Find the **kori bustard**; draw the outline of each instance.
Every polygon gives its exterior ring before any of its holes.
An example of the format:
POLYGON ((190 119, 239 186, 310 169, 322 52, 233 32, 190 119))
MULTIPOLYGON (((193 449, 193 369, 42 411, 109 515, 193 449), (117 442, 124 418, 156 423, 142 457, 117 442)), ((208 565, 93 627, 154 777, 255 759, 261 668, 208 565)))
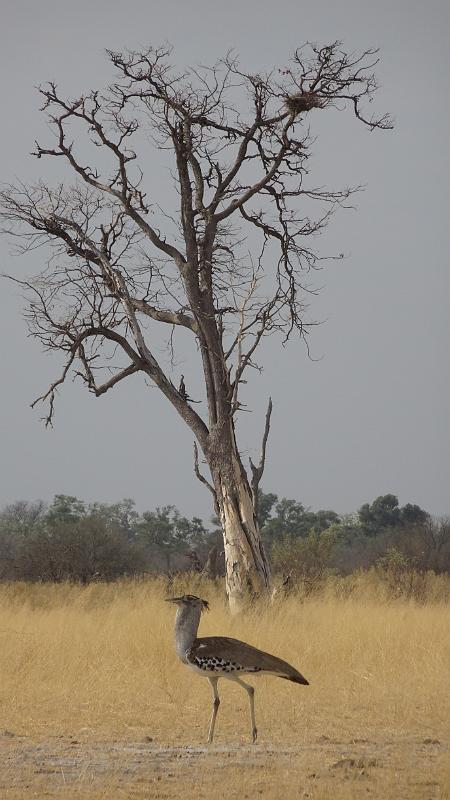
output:
POLYGON ((178 604, 175 623, 175 646, 177 654, 183 663, 199 674, 208 678, 213 692, 213 706, 208 735, 208 743, 212 742, 220 700, 218 692, 218 680, 222 677, 236 682, 246 690, 250 704, 252 741, 256 743, 257 735, 254 706, 254 687, 244 682, 240 676, 247 675, 271 674, 302 685, 309 685, 304 676, 287 662, 236 639, 219 636, 196 638, 202 611, 209 608, 208 602, 193 595, 184 595, 180 597, 168 598, 167 602, 178 604))

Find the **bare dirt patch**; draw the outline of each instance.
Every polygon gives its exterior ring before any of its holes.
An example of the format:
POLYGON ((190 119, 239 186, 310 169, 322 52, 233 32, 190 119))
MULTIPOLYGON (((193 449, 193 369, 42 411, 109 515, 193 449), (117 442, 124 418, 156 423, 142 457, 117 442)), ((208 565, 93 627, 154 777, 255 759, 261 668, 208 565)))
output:
POLYGON ((258 797, 288 800, 292 798, 348 798, 365 797, 401 800, 443 800, 450 796, 446 764, 450 763, 450 743, 425 738, 412 740, 399 738, 382 741, 357 740, 338 742, 319 736, 317 741, 300 746, 272 746, 266 743, 253 746, 233 743, 191 746, 168 747, 144 737, 142 741, 107 740, 95 741, 63 736, 37 740, 5 731, 0 737, 0 797, 10 800, 38 797, 47 798, 134 798, 206 798, 226 796, 229 800, 258 797))

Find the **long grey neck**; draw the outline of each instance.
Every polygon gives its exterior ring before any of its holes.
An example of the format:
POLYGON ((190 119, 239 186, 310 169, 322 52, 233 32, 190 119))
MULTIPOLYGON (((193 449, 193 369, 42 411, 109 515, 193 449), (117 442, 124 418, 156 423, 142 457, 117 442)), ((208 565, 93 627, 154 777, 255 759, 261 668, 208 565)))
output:
POLYGON ((201 608, 184 605, 179 605, 177 611, 175 625, 175 646, 177 654, 182 661, 186 661, 186 652, 192 645, 196 637, 201 615, 201 608))

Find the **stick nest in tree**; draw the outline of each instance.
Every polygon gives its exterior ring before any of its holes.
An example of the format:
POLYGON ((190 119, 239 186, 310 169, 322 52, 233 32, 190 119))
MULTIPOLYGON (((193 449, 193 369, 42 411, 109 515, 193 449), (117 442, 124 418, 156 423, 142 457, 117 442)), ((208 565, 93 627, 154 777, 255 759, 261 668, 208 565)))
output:
POLYGON ((323 105, 323 99, 319 97, 313 92, 298 92, 285 98, 285 104, 289 112, 295 115, 297 115, 302 112, 311 110, 313 108, 321 108, 323 105))

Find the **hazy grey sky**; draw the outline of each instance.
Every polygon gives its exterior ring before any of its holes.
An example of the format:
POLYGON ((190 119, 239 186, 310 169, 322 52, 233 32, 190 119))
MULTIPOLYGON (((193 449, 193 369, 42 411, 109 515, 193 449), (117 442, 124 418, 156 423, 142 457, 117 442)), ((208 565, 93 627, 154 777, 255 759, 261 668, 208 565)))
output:
MULTIPOLYGON (((312 331, 310 343, 315 362, 308 360, 303 345, 294 342, 284 351, 274 339, 265 348, 265 374, 255 377, 245 399, 254 410, 242 420, 238 436, 244 457, 257 454, 267 397, 273 395, 274 413, 264 488, 318 507, 350 512, 381 493, 392 492, 437 514, 449 513, 449 278, 448 265, 449 105, 448 101, 450 6, 447 2, 327 0, 260 0, 133 2, 66 0, 3 0, 1 46, 2 141, 0 179, 29 181, 51 174, 47 162, 29 157, 35 139, 46 135, 35 86, 52 78, 70 95, 107 83, 112 75, 103 49, 133 48, 170 41, 175 47, 173 60, 180 64, 212 61, 232 47, 240 53, 244 67, 256 71, 285 65, 294 48, 307 40, 325 44, 340 38, 347 49, 381 47, 377 110, 391 112, 397 122, 394 133, 370 133, 357 123, 341 125, 337 115, 325 115, 315 150, 316 182, 336 187, 365 183, 355 211, 340 212, 320 245, 324 253, 344 251, 349 257, 328 267, 314 279, 321 292, 312 302, 311 316, 326 323, 312 331)), ((123 383, 103 398, 95 399, 78 384, 67 383, 59 395, 54 430, 43 429, 40 409, 30 411, 29 404, 59 372, 60 364, 27 337, 18 289, 4 280, 0 285, 0 373, 2 382, 0 428, 0 504, 19 499, 49 499, 56 493, 71 493, 88 500, 111 502, 126 496, 135 498, 141 509, 174 502, 184 513, 207 517, 211 513, 209 496, 192 475, 192 436, 167 403, 138 379, 123 383)), ((6 241, 0 241, 0 271, 30 276, 39 266, 39 252, 24 259, 12 259, 6 241)), ((148 171, 155 157, 149 148, 148 171)))

